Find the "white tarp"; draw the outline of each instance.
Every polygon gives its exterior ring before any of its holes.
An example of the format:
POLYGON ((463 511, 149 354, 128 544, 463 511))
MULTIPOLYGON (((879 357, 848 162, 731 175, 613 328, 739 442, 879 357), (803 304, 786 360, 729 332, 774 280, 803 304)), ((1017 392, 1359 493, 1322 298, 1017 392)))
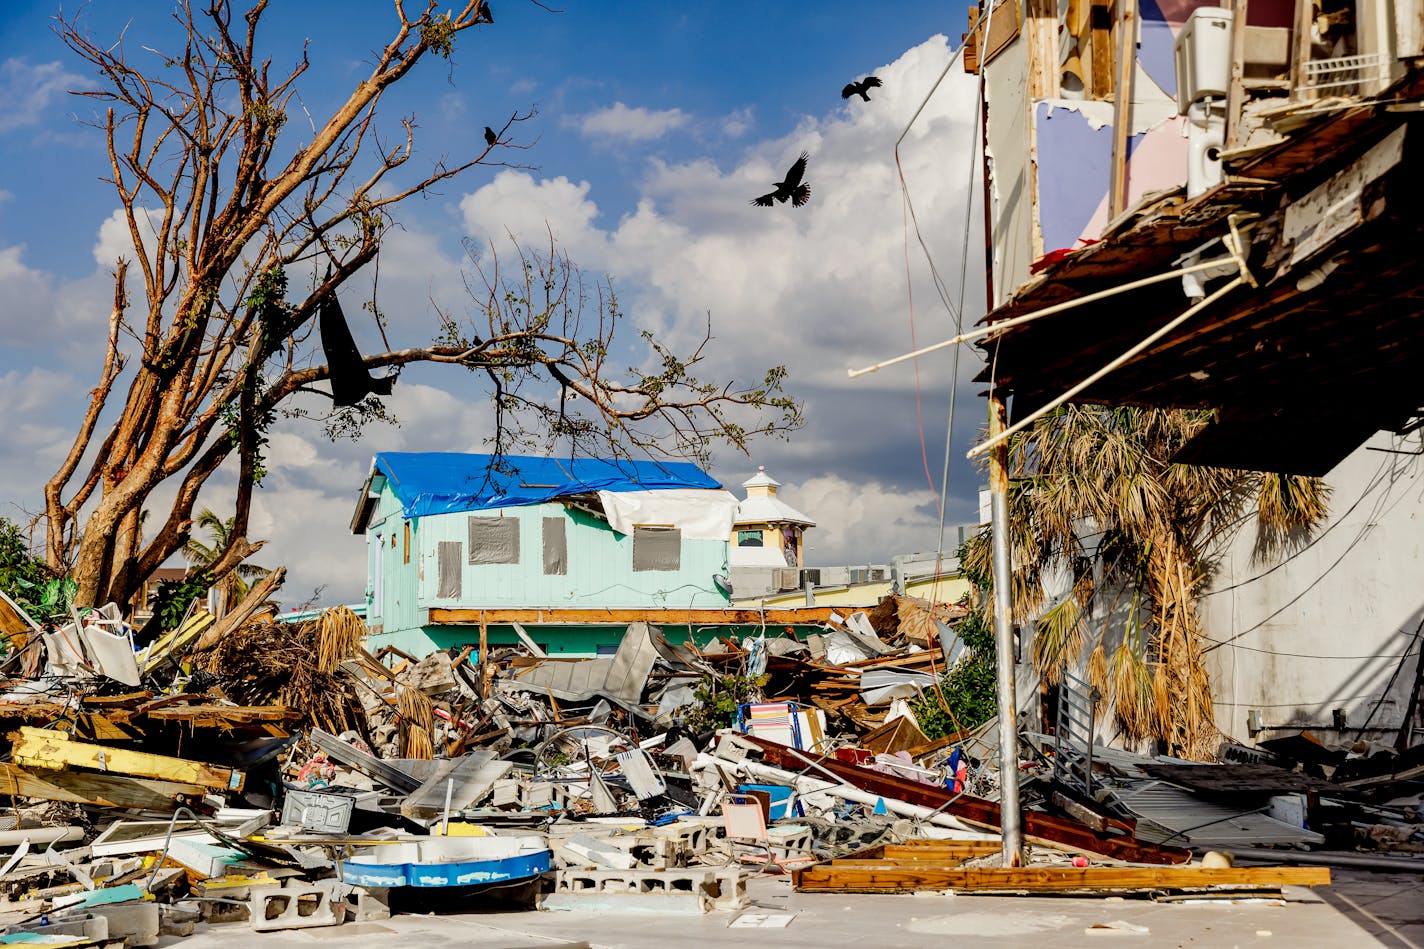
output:
POLYGON ((634 525, 664 525, 679 528, 684 539, 729 541, 738 501, 730 492, 723 490, 673 488, 657 490, 620 492, 599 491, 599 497, 610 526, 621 534, 632 535, 634 525))

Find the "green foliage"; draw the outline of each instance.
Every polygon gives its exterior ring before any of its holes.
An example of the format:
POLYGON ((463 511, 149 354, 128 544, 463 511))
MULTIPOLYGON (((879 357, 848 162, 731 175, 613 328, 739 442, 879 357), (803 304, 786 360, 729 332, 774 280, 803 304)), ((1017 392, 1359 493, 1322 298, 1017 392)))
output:
POLYGON ((41 622, 66 615, 76 586, 72 580, 52 578, 43 562, 31 554, 25 537, 20 528, 8 519, 0 517, 0 588, 36 620, 41 622))
POLYGON ((735 722, 738 706, 759 699, 763 688, 769 680, 769 675, 764 674, 755 678, 740 675, 730 674, 726 675, 704 675, 701 683, 693 694, 697 703, 687 718, 686 725, 691 730, 699 733, 728 727, 735 722))
MULTIPOLYGON (((926 738, 936 739, 963 729, 973 729, 997 713, 996 673, 996 654, 992 622, 983 607, 972 609, 954 628, 955 635, 965 644, 966 652, 957 663, 939 679, 939 691, 953 716, 946 712, 934 690, 926 690, 911 706, 926 738)), ((984 589, 980 584, 981 578, 965 575, 980 591, 979 602, 985 602, 984 589)))
POLYGON ((204 570, 190 571, 182 580, 173 581, 167 580, 159 582, 154 599, 153 608, 154 614, 157 618, 161 631, 166 632, 177 628, 193 601, 206 593, 213 582, 211 574, 204 570))
POLYGON ((456 30, 451 20, 451 15, 447 12, 428 21, 421 27, 421 40, 424 45, 439 56, 448 60, 453 53, 454 39, 456 30))

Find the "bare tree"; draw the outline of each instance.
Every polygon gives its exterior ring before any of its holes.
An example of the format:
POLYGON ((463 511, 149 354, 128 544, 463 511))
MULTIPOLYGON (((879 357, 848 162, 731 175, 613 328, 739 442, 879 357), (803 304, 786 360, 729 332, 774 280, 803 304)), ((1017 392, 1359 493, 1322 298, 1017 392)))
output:
MULTIPOLYGON (((176 14, 183 46, 143 69, 131 63, 123 41, 110 45, 90 38, 77 20, 60 17, 56 33, 73 52, 98 70, 101 88, 76 93, 105 104, 95 123, 106 133, 109 172, 134 251, 114 266, 114 298, 99 377, 69 453, 45 487, 46 563, 51 571, 74 576, 78 603, 128 602, 140 581, 187 544, 199 491, 226 461, 236 458, 237 486, 233 525, 210 569, 222 578, 258 548, 247 536, 253 486, 262 479, 265 430, 296 394, 332 377, 313 333, 318 315, 347 280, 377 257, 399 204, 478 165, 504 164, 491 156, 531 114, 514 114, 482 152, 397 182, 414 149, 414 117, 403 118, 395 145, 382 141, 376 119, 381 96, 429 54, 449 59, 462 33, 489 22, 481 0, 464 0, 442 14, 431 1, 417 17, 393 0, 392 36, 344 102, 299 139, 288 122, 307 57, 276 79, 259 48, 259 29, 268 0, 255 0, 235 22, 229 0, 184 0, 176 14), (173 485, 174 499, 149 537, 140 528, 140 514, 164 485, 173 485)), ((645 333, 650 369, 615 372, 609 364, 620 313, 609 286, 589 282, 551 247, 547 254, 517 253, 518 273, 500 274, 496 258, 487 262, 470 322, 445 315, 432 343, 371 354, 360 360, 368 368, 447 362, 485 375, 493 391, 499 450, 557 437, 608 451, 655 450, 702 457, 718 442, 744 448, 748 437, 799 425, 799 407, 781 391, 783 372, 775 368, 749 385, 706 383, 690 374, 704 350, 680 357, 645 333)), ((378 398, 323 413, 331 434, 349 433, 385 413, 378 398)))

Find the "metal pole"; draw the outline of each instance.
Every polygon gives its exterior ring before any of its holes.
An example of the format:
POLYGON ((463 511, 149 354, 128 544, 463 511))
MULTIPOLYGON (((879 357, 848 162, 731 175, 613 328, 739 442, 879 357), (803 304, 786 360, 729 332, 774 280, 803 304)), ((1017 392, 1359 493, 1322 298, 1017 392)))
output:
MULTIPOLYGON (((1012 619, 1012 571, 1008 517, 1008 465, 1007 442, 1000 442, 989 454, 989 476, 991 503, 992 549, 1000 773, 1000 821, 1004 867, 1022 865, 1022 836, 1018 782, 1018 755, 1012 619)), ((999 390, 991 389, 989 396, 989 432, 991 440, 1007 426, 1006 408, 999 390)))

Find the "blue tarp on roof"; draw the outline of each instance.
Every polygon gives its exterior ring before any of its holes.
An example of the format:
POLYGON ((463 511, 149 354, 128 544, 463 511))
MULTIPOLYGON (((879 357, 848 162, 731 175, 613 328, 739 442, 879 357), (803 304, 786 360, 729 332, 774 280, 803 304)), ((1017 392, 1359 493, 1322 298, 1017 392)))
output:
POLYGON ((526 456, 502 456, 496 469, 495 456, 486 454, 385 452, 375 456, 375 469, 386 477, 407 518, 541 503, 562 497, 604 490, 614 492, 675 488, 720 489, 721 485, 692 463, 581 458, 569 460, 526 456))

